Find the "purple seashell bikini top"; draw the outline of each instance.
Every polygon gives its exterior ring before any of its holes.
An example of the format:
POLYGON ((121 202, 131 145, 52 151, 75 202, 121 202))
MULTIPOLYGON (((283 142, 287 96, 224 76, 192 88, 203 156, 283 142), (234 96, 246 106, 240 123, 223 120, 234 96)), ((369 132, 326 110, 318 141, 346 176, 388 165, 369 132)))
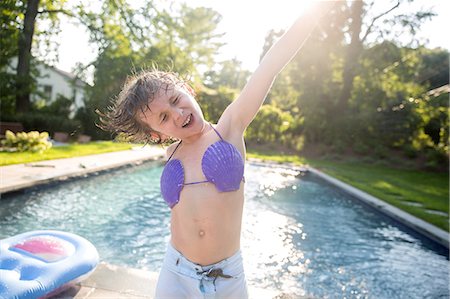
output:
POLYGON ((184 169, 180 160, 176 159, 171 160, 173 155, 180 145, 181 141, 177 146, 167 161, 161 176, 160 184, 162 196, 171 209, 179 202, 182 188, 186 185, 190 185, 204 183, 213 183, 219 192, 237 191, 240 187, 240 182, 244 180, 244 161, 240 153, 234 145, 224 140, 218 131, 210 124, 220 139, 220 140, 210 145, 205 152, 202 159, 202 170, 207 180, 196 182, 184 183, 184 169))

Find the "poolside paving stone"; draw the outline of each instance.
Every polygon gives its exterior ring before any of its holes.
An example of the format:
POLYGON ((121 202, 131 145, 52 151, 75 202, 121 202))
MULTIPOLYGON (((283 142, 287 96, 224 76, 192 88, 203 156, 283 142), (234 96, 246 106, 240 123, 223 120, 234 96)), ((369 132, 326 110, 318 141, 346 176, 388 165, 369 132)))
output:
MULTIPOLYGON (((102 262, 97 267, 95 271, 85 280, 73 286, 62 293, 51 298, 54 299, 83 299, 106 298, 125 298, 130 299, 141 298, 146 298, 150 299, 154 297, 155 290, 158 277, 158 273, 137 269, 128 268, 109 264, 102 262)), ((293 298, 289 297, 280 296, 277 292, 249 286, 249 297, 257 299, 286 298, 293 298)))
POLYGON ((0 167, 0 193, 15 191, 31 187, 56 181, 63 180, 73 177, 81 176, 129 164, 136 164, 149 160, 156 160, 162 158, 165 154, 163 148, 155 146, 148 146, 144 147, 136 147, 131 150, 77 157, 20 164, 9 165, 0 167))
POLYGON ((127 268, 104 263, 100 263, 94 272, 85 280, 73 286, 69 289, 51 298, 54 299, 66 299, 105 298, 153 298, 158 274, 157 273, 136 269, 127 268))

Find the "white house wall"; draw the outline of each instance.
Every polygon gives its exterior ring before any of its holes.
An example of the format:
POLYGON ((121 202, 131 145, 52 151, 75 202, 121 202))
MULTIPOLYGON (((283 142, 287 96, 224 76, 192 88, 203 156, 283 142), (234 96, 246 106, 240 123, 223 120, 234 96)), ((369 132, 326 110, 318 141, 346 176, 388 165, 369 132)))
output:
MULTIPOLYGON (((48 85, 52 87, 51 95, 49 99, 33 94, 31 96, 31 101, 45 100, 47 105, 55 101, 59 94, 69 99, 74 99, 74 102, 71 107, 71 112, 69 117, 73 117, 78 109, 85 106, 85 92, 82 86, 86 83, 78 79, 77 84, 73 84, 72 74, 65 75, 64 72, 55 69, 44 64, 38 64, 38 69, 40 74, 38 78, 36 78, 37 82, 37 87, 40 92, 44 92, 44 86, 48 85)), ((11 59, 7 69, 8 72, 14 73, 17 65, 17 58, 15 57, 11 59)))
MULTIPOLYGON (((52 88, 51 92, 50 99, 44 99, 50 101, 47 103, 53 103, 57 98, 59 94, 69 99, 74 99, 74 91, 75 93, 75 100, 71 107, 71 113, 70 117, 73 117, 77 109, 84 107, 84 90, 81 88, 72 84, 71 79, 48 67, 47 66, 39 65, 38 68, 40 75, 37 79, 38 87, 39 91, 44 92, 44 86, 51 86, 52 88)), ((32 95, 33 100, 38 100, 40 97, 36 95, 32 95)))

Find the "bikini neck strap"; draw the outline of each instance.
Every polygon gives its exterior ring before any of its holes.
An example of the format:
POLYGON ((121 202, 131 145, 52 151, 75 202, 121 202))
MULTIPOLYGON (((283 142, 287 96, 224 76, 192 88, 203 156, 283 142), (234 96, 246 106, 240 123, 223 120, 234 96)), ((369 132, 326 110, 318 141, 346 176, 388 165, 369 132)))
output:
POLYGON ((182 141, 181 139, 180 141, 170 156, 166 163, 170 161, 173 156, 180 145, 181 145, 182 141))
POLYGON ((215 129, 211 123, 209 123, 211 127, 216 133, 221 140, 223 141, 224 140, 219 132, 215 129))

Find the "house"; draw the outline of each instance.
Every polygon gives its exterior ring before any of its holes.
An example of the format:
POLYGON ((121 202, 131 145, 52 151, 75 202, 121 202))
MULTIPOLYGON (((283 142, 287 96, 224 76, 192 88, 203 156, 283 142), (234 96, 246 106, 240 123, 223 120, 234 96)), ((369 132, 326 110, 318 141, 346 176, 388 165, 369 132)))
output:
MULTIPOLYGON (((72 74, 61 70, 42 62, 37 62, 37 68, 40 75, 36 78, 37 84, 37 92, 31 95, 31 101, 36 103, 42 101, 47 105, 57 100, 59 96, 61 96, 74 101, 69 111, 71 111, 69 117, 73 118, 78 109, 85 106, 85 88, 90 85, 72 74)), ((17 64, 17 58, 13 58, 7 71, 15 72, 17 64)))
POLYGON ((36 78, 38 93, 31 95, 31 100, 34 101, 45 100, 47 104, 54 102, 59 96, 63 96, 69 99, 73 99, 73 103, 71 107, 71 111, 69 117, 73 117, 78 109, 85 106, 85 89, 88 85, 87 83, 81 80, 74 75, 51 66, 42 63, 37 66, 40 75, 36 78))

